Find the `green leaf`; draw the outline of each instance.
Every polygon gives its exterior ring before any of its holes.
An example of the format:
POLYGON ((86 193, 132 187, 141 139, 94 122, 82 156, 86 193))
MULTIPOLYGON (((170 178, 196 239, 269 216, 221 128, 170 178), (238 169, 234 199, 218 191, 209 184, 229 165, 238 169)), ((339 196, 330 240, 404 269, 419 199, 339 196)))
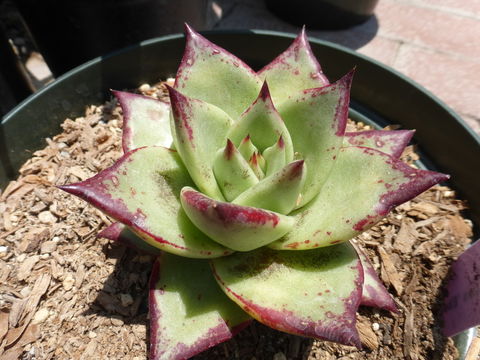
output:
POLYGON ((266 166, 265 175, 269 176, 281 169, 286 165, 286 155, 285 144, 281 135, 277 142, 263 152, 263 156, 265 160, 266 166))
POLYGON ((303 159, 291 163, 276 173, 265 178, 254 186, 244 192, 235 199, 233 203, 238 205, 255 207, 273 211, 283 214, 288 214, 296 206, 299 199, 300 192, 304 183, 306 171, 303 159))
POLYGON ((326 181, 333 166, 338 152, 342 144, 344 132, 348 115, 349 94, 353 73, 352 71, 337 82, 323 88, 305 90, 286 100, 278 109, 289 131, 295 151, 295 159, 304 159, 308 170, 307 176, 300 206, 304 205, 317 195, 325 181, 326 181))
POLYGON ((224 196, 227 201, 231 201, 243 192, 252 186, 258 183, 258 179, 246 160, 243 157, 232 142, 228 138, 226 148, 218 151, 214 162, 213 169, 217 182, 221 189, 224 196))
POLYGON ((293 219, 287 216, 261 209, 236 205, 231 203, 221 202, 211 199, 189 187, 185 187, 181 193, 181 202, 185 211, 190 219, 197 227, 211 238, 221 244, 231 249, 238 251, 248 251, 265 245, 281 237, 293 227, 293 219))
POLYGON ((158 259, 153 268, 150 280, 149 309, 150 325, 150 359, 187 359, 209 348, 229 339, 251 322, 251 318, 225 295, 218 286, 213 276, 208 262, 200 260, 189 259, 163 253, 158 259))
POLYGON ((131 93, 117 91, 113 91, 114 95, 118 99, 123 112, 123 128, 122 145, 124 153, 137 148, 145 146, 160 146, 171 147, 172 143, 172 137, 170 129, 170 105, 165 102, 148 97, 131 93))
POLYGON ((249 161, 253 155, 253 154, 257 153, 258 150, 254 145, 251 140, 251 136, 247 134, 240 142, 238 146, 238 150, 245 160, 249 161))
POLYGON ((384 153, 373 149, 362 147, 349 147, 341 149, 338 155, 337 163, 320 193, 315 199, 302 208, 295 211, 291 214, 296 220, 294 228, 285 237, 270 245, 274 249, 299 250, 327 246, 347 241, 372 226, 386 215, 393 207, 411 199, 435 184, 446 180, 449 176, 434 172, 414 169, 384 153))
POLYGON ((213 165, 217 150, 223 147, 226 141, 226 135, 228 130, 233 123, 230 117, 222 110, 208 103, 185 96, 171 87, 168 87, 170 95, 172 110, 172 124, 175 146, 181 157, 191 177, 200 190, 206 194, 216 199, 223 200, 223 196, 216 181, 213 171, 213 165))
POLYGON ((267 83, 265 81, 258 97, 248 109, 241 115, 240 119, 236 122, 227 135, 235 144, 240 144, 247 136, 255 146, 261 153, 267 148, 275 144, 281 135, 284 143, 287 156, 286 161, 289 162, 293 159, 293 146, 287 129, 282 119, 272 103, 267 83))
POLYGON ((258 72, 259 77, 263 80, 267 80, 270 85, 274 102, 277 106, 289 98, 288 97, 302 90, 306 89, 322 87, 329 84, 328 80, 322 71, 320 66, 311 49, 304 28, 287 50, 258 72))
POLYGON ((248 161, 248 163, 250 167, 256 176, 259 180, 263 179, 265 176, 263 169, 262 170, 260 155, 256 152, 252 154, 252 155, 248 161))
POLYGON ((101 172, 92 178, 79 183, 59 187, 87 201, 104 212, 127 226, 151 245, 165 251, 183 256, 197 258, 208 258, 227 255, 232 252, 210 239, 197 229, 188 218, 182 208, 179 199, 181 188, 193 184, 176 151, 160 147, 145 147, 128 152, 111 167, 101 172))
POLYGON ((235 121, 240 115, 255 99, 261 87, 262 83, 255 72, 241 60, 222 48, 214 44, 186 25, 186 47, 178 70, 174 88, 191 97, 199 99, 223 109, 235 121))
POLYGON ((362 146, 376 149, 392 156, 393 158, 398 159, 414 134, 414 131, 410 130, 368 130, 370 131, 351 132, 345 133, 344 142, 344 146, 362 146))
POLYGON ((324 249, 292 252, 286 251, 275 251, 265 248, 246 253, 236 253, 230 256, 212 261, 214 274, 218 282, 227 295, 253 317, 267 326, 289 333, 360 347, 360 340, 355 327, 356 311, 360 302, 363 277, 363 273, 360 262, 354 250, 349 243, 324 249))

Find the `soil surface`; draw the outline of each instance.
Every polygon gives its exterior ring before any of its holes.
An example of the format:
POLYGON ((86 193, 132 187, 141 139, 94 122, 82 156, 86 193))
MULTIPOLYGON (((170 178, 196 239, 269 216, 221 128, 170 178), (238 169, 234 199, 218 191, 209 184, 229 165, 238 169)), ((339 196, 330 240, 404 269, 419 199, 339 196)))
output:
MULTIPOLYGON (((98 232, 111 223, 110 219, 80 199, 59 190, 54 186, 85 180, 113 163, 122 153, 120 143, 121 137, 122 113, 114 100, 101 106, 89 106, 84 117, 64 120, 62 133, 47 141, 47 146, 33 155, 21 168, 19 178, 11 183, 0 195, 0 359, 146 359, 148 350, 147 283, 153 259, 96 236, 98 232)), ((362 338, 363 350, 322 341, 306 339, 272 330, 258 323, 252 324, 233 339, 196 357, 200 359, 390 359, 455 359, 457 355, 452 341, 441 336, 438 318, 444 282, 450 264, 470 243, 472 223, 461 216, 466 204, 457 199, 453 190, 444 186, 436 186, 415 199, 396 208, 388 217, 354 240, 365 249, 381 278, 392 294, 399 309, 398 314, 367 308, 360 308, 357 325, 362 338)), ((165 97, 163 84, 155 87, 144 85, 140 90, 154 97, 165 97)), ((402 158, 410 163, 417 158, 413 148, 408 147, 402 158)), ((349 124, 350 129, 369 129, 362 124, 349 124)))

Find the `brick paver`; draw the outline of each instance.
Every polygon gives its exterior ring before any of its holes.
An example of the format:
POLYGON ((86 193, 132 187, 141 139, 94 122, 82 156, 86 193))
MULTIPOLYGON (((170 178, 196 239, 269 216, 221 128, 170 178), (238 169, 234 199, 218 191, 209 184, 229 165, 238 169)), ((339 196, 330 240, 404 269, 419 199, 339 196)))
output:
MULTIPOLYGON (((307 29, 310 36, 341 44, 373 58, 403 73, 428 89, 463 117, 472 128, 480 135, 480 0, 380 0, 375 13, 375 17, 363 24, 346 30, 336 31, 322 31, 307 29)), ((262 0, 216 0, 220 5, 228 8, 227 14, 218 24, 218 28, 255 28, 295 32, 299 30, 269 13, 262 0)))
MULTIPOLYGON (((307 29, 310 36, 334 42, 356 50, 398 70, 424 86, 454 109, 480 134, 480 0, 380 0, 376 10, 375 17, 363 24, 349 29, 338 31, 322 31, 307 29)), ((214 0, 223 10, 223 19, 215 26, 220 29, 253 28, 292 32, 298 32, 298 28, 279 19, 268 11, 262 0, 214 0)))

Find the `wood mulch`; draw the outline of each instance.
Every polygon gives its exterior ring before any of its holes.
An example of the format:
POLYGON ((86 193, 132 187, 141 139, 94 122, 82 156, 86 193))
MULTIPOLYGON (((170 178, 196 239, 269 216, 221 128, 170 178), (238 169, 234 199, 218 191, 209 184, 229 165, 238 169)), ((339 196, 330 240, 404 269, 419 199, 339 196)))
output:
MULTIPOLYGON (((21 168, 19 178, 11 183, 0 194, 0 356, 2 360, 27 359, 146 359, 148 350, 147 283, 153 259, 95 236, 112 220, 84 202, 59 190, 54 186, 87 179, 112 164, 122 154, 120 145, 122 121, 121 111, 114 100, 101 106, 89 106, 84 117, 64 120, 62 133, 47 141, 47 146, 33 155, 21 168)), ((437 186, 414 199, 396 208, 386 219, 355 239, 364 247, 381 278, 394 296, 400 311, 398 315, 375 309, 362 308, 357 318, 364 350, 283 334, 256 323, 244 330, 235 338, 200 355, 197 359, 413 359, 456 359, 456 351, 452 341, 440 336, 438 318, 444 281, 450 264, 470 243, 472 223, 461 215, 467 204, 457 199, 454 190, 444 186, 437 186)), ((164 96, 164 88, 145 85, 140 90, 155 97, 164 96)), ((416 158, 413 148, 408 147, 403 157, 408 163, 416 158)))

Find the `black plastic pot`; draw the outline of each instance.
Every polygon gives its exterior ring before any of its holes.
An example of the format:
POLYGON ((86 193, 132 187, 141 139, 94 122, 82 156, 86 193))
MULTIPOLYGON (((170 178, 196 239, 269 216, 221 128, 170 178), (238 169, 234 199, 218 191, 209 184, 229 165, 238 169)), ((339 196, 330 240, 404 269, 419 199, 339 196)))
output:
MULTIPOLYGON (((471 207, 471 216, 480 224, 480 188, 477 181, 480 176, 480 139, 456 114, 437 99, 412 81, 380 63, 340 46, 317 40, 311 40, 312 48, 330 79, 337 79, 353 67, 357 68, 352 90, 351 117, 380 125, 399 124, 405 128, 417 130, 414 140, 420 144, 426 166, 452 174, 451 184, 459 191, 459 196, 468 200, 471 207)), ((4 117, 0 127, 0 185, 5 185, 8 179, 14 177, 17 169, 29 157, 32 151, 43 146, 45 137, 51 136, 60 131, 59 124, 66 118, 80 115, 88 104, 101 103, 110 96, 109 89, 131 88, 146 82, 154 82, 174 75, 184 48, 184 35, 173 35, 144 42, 105 57, 95 59, 66 74, 44 89, 30 97, 4 117)), ((216 43, 230 50, 255 68, 260 68, 288 46, 291 41, 292 35, 263 31, 224 32, 207 33, 208 37, 216 43)))
POLYGON ((265 0, 268 9, 281 18, 292 24, 299 26, 305 25, 311 29, 344 29, 364 22, 372 16, 379 0, 298 0, 294 1, 290 0, 265 0))
POLYGON ((210 28, 211 13, 210 0, 57 0, 14 0, 18 7, 48 65, 55 76, 59 76, 69 70, 93 58, 144 40, 159 36, 183 31, 183 23, 187 22, 196 29, 203 30, 210 28))
MULTIPOLYGON (((398 124, 407 129, 417 129, 414 141, 420 144, 423 166, 452 174, 451 185, 458 190, 459 196, 469 201, 471 208, 471 215, 477 226, 480 222, 480 189, 478 182, 480 171, 480 138, 468 128, 458 116, 433 96, 407 78, 387 67, 343 47, 313 39, 311 45, 314 53, 320 60, 326 73, 331 80, 337 79, 353 67, 357 66, 351 97, 351 118, 379 126, 398 124)), ((16 177, 16 172, 22 163, 31 156, 31 152, 45 146, 44 138, 60 132, 60 123, 67 117, 80 116, 88 104, 100 104, 110 97, 109 89, 133 88, 145 82, 153 82, 173 76, 180 61, 184 46, 184 35, 172 35, 144 42, 105 57, 95 59, 69 72, 39 92, 31 96, 3 118, 0 127, 0 186, 5 186, 9 179, 16 177)), ((236 54, 256 69, 262 67, 290 44, 294 36, 268 31, 207 32, 208 38, 236 54)), ((459 337, 460 349, 464 350, 472 335, 473 330, 459 337)))

